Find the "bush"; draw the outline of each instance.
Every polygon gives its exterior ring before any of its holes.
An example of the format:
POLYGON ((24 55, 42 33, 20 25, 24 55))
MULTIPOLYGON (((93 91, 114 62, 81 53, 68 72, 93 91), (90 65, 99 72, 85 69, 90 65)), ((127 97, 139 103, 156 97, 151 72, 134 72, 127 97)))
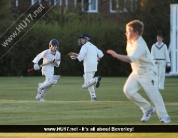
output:
POLYGON ((91 34, 91 42, 95 45, 102 50, 105 55, 99 64, 98 69, 98 73, 103 76, 114 76, 127 75, 129 66, 124 63, 117 61, 106 54, 105 51, 108 49, 113 49, 121 53, 125 53, 125 47, 126 41, 123 29, 119 28, 119 26, 113 22, 111 22, 100 15, 92 16, 88 14, 81 15, 76 13, 74 14, 72 10, 67 11, 67 9, 62 9, 58 11, 54 11, 47 16, 46 20, 41 20, 32 27, 32 23, 29 28, 23 30, 25 35, 23 37, 5 57, 1 60, 1 64, 9 63, 0 71, 0 76, 22 76, 41 75, 41 71, 35 71, 31 73, 27 73, 27 69, 33 67, 32 61, 35 56, 39 53, 48 48, 48 44, 50 40, 54 38, 58 40, 60 44, 59 49, 62 55, 62 59, 61 64, 59 68, 55 69, 55 74, 60 74, 66 76, 83 76, 83 64, 76 60, 76 61, 71 60, 67 54, 70 52, 79 52, 81 46, 78 45, 78 38, 81 34, 85 32, 91 34), (26 35, 25 33, 31 26, 32 28, 26 35), (60 17, 57 16, 60 15, 60 17))

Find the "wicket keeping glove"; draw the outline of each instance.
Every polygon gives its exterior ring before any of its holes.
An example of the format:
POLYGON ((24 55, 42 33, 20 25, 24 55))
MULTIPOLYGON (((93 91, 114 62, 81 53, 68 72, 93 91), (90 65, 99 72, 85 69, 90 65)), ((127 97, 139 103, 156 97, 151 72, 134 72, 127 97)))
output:
POLYGON ((70 56, 71 59, 77 59, 76 56, 70 56))
POLYGON ((37 63, 35 64, 34 65, 34 70, 39 70, 40 68, 40 67, 37 63))

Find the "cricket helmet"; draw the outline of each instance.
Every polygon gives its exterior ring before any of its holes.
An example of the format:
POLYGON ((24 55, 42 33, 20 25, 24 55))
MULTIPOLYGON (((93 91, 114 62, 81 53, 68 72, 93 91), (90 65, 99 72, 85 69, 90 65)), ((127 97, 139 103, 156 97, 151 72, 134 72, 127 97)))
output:
POLYGON ((85 38, 86 42, 85 43, 89 41, 90 41, 90 35, 86 33, 84 33, 79 37, 78 42, 78 44, 81 45, 82 43, 80 39, 83 38, 85 38))
POLYGON ((59 43, 58 40, 54 39, 53 39, 49 42, 49 46, 51 46, 51 45, 59 47, 59 43))
POLYGON ((90 41, 90 37, 89 34, 85 33, 81 35, 80 38, 84 38, 88 41, 90 41))

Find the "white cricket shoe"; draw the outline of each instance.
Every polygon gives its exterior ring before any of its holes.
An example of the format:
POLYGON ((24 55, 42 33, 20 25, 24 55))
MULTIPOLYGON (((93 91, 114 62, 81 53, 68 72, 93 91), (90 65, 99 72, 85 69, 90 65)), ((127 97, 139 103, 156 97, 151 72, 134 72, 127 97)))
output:
POLYGON ((37 93, 36 97, 34 98, 37 100, 41 99, 41 93, 37 93))
POLYGON ((83 84, 82 87, 83 89, 87 89, 89 87, 87 85, 83 84))
POLYGON ((40 98, 39 100, 40 102, 44 102, 47 101, 43 98, 40 98))
POLYGON ((142 118, 141 119, 142 122, 145 122, 149 120, 151 116, 155 111, 155 109, 152 105, 149 110, 148 110, 144 113, 142 118))
POLYGON ((159 86, 159 90, 164 90, 164 86, 159 86))
POLYGON ((165 123, 170 123, 171 122, 170 117, 163 117, 165 118, 161 118, 160 121, 160 122, 165 123))
POLYGON ((97 101, 97 99, 98 98, 95 97, 91 98, 91 101, 97 101))

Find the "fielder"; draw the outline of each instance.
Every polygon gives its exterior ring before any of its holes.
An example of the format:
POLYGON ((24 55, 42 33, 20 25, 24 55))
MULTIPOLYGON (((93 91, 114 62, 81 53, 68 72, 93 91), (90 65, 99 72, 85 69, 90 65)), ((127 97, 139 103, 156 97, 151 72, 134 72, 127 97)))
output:
POLYGON ((168 123, 171 122, 170 118, 167 112, 161 95, 159 91, 157 86, 156 79, 157 71, 152 59, 151 55, 146 43, 142 37, 143 29, 144 31, 144 26, 142 22, 138 20, 133 20, 126 25, 126 29, 127 45, 126 52, 127 50, 127 55, 123 55, 119 54, 112 50, 108 50, 107 53, 112 55, 115 58, 124 62, 130 63, 131 64, 132 72, 128 78, 124 86, 123 90, 128 99, 129 99, 134 102, 137 106, 139 106, 143 113, 143 117, 141 119, 142 122, 148 121, 153 113, 155 112, 155 107, 158 116, 160 120, 160 122, 164 123, 168 123), (156 107, 151 106, 149 102, 141 96, 138 92, 141 87, 142 87, 154 105, 156 107))
POLYGON ((46 78, 44 82, 43 83, 39 83, 37 91, 39 91, 38 92, 35 98, 40 101, 45 101, 44 98, 47 93, 52 86, 56 84, 58 79, 61 76, 57 75, 54 75, 54 66, 59 67, 60 63, 59 59, 61 59, 61 55, 59 51, 57 49, 59 46, 59 44, 57 40, 56 39, 52 39, 49 43, 49 49, 45 50, 36 56, 32 62, 34 63, 34 70, 39 70, 40 68, 39 64, 38 63, 42 57, 43 59, 43 64, 50 62, 52 62, 52 63, 42 67, 42 75, 45 75, 46 78))
POLYGON ((96 92, 95 94, 94 84, 96 84, 96 88, 98 88, 100 84, 101 77, 100 76, 96 77, 94 77, 95 73, 97 70, 98 61, 104 56, 103 52, 90 42, 90 37, 89 35, 84 33, 84 34, 81 35, 78 41, 79 45, 83 45, 82 46, 80 50, 79 54, 71 54, 71 56, 69 52, 69 54, 71 57, 72 58, 76 58, 80 61, 84 60, 83 61, 84 69, 84 76, 83 74, 84 80, 84 84, 82 86, 83 90, 84 89, 88 88, 89 93, 92 101, 96 101, 97 99, 96 92))
POLYGON ((152 45, 151 52, 151 56, 152 54, 153 59, 158 71, 158 87, 160 90, 164 90, 165 76, 165 67, 170 68, 171 64, 170 63, 170 59, 167 47, 167 45, 162 42, 163 40, 163 35, 159 34, 157 36, 157 41, 156 43, 152 45))

